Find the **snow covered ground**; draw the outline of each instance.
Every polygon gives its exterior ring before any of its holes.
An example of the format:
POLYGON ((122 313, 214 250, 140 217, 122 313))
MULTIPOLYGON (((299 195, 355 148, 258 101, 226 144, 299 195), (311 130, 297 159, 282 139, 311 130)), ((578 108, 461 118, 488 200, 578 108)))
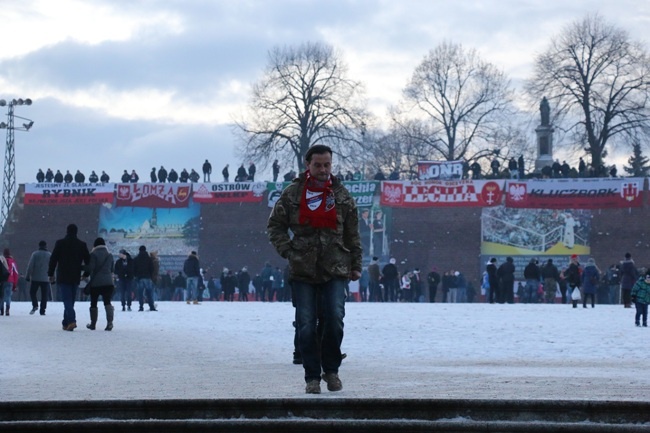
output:
POLYGON ((345 388, 340 392, 309 396, 305 395, 302 366, 292 365, 293 309, 289 303, 242 303, 206 302, 200 305, 161 301, 157 312, 116 312, 114 331, 104 332, 105 316, 102 308, 97 331, 87 331, 88 303, 76 303, 78 327, 74 332, 61 331, 62 303, 49 303, 46 316, 28 315, 32 304, 13 302, 10 317, 0 317, 0 401, 49 400, 248 398, 457 398, 517 399, 650 400, 650 329, 634 327, 634 309, 598 304, 595 309, 573 309, 568 305, 410 304, 349 303, 346 307, 344 350, 348 355, 339 371, 345 388))

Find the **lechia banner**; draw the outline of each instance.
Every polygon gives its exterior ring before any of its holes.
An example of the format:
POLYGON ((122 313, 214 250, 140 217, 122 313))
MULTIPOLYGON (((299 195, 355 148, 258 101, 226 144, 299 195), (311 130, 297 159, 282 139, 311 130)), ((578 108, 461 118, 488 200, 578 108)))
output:
POLYGON ((123 183, 116 186, 116 206, 142 207, 155 208, 175 208, 188 207, 191 194, 191 184, 185 183, 123 183))
POLYGON ((24 205, 84 205, 93 204, 112 203, 114 195, 115 183, 31 183, 25 185, 24 205))
MULTIPOLYGON (((379 192, 381 182, 377 181, 342 181, 343 184, 355 200, 357 207, 370 207, 374 205, 374 198, 379 192)), ((273 207, 279 198, 284 188, 291 184, 291 182, 267 182, 268 198, 268 206, 273 207)))
POLYGON ((382 206, 399 207, 489 207, 501 204, 504 180, 463 180, 453 181, 433 180, 431 181, 382 181, 381 198, 380 202, 382 206))
POLYGON ((643 178, 592 178, 588 179, 549 179, 541 180, 507 181, 505 206, 515 208, 575 209, 591 209, 641 207, 643 200, 643 178))
POLYGON ((193 200, 198 203, 228 203, 251 202, 259 202, 263 200, 263 196, 267 185, 263 182, 235 182, 233 183, 201 183, 195 184, 193 195, 193 200))

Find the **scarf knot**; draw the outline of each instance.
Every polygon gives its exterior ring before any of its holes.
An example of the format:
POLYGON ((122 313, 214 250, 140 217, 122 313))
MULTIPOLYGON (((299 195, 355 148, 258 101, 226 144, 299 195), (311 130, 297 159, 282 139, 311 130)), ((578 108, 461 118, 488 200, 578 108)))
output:
POLYGON ((319 182, 313 178, 308 170, 305 172, 306 180, 304 189, 300 204, 299 220, 300 224, 308 224, 315 228, 324 228, 337 229, 337 217, 334 194, 332 187, 332 181, 331 176, 325 183, 319 182))

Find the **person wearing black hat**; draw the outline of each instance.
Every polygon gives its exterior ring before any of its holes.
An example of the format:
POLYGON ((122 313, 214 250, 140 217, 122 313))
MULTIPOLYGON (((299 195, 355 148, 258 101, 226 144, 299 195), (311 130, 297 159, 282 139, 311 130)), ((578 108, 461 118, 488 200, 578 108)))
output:
POLYGON ((139 305, 139 312, 145 311, 143 310, 145 295, 149 306, 149 311, 157 311, 154 303, 153 292, 153 283, 154 267, 152 258, 147 251, 145 246, 143 245, 139 247, 139 253, 134 259, 134 277, 137 282, 139 305))
POLYGON ((46 241, 40 241, 38 250, 34 251, 31 256, 28 264, 25 277, 27 282, 31 282, 30 289, 30 296, 32 304, 32 309, 29 313, 33 315, 39 308, 36 294, 40 288, 41 295, 40 315, 45 315, 50 287, 48 275, 48 267, 51 254, 47 249, 46 241))
POLYGON ((118 255, 119 259, 115 262, 115 274, 117 277, 117 286, 120 296, 122 311, 126 310, 131 311, 133 288, 134 268, 133 259, 129 253, 125 250, 121 248, 118 255))
POLYGON ((74 308, 74 304, 78 289, 83 268, 89 263, 90 255, 86 243, 77 238, 78 228, 75 224, 68 224, 66 231, 66 235, 64 238, 57 240, 49 261, 48 274, 51 283, 56 283, 64 305, 64 312, 62 324, 63 330, 72 331, 77 327, 76 322, 76 314, 74 308))

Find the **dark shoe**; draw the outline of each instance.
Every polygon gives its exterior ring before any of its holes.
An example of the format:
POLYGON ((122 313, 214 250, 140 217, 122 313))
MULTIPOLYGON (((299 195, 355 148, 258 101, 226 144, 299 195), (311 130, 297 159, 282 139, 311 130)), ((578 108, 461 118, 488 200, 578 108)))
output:
POLYGON ((65 325, 64 330, 68 331, 72 331, 77 327, 76 322, 71 322, 66 326, 65 325))
POLYGON ((131 306, 127 306, 127 311, 132 311, 131 306))
POLYGON ((327 389, 330 391, 340 391, 342 388, 342 383, 337 373, 324 373, 323 375, 322 373, 322 378, 327 384, 327 389))
POLYGON ((138 310, 138 312, 143 312, 144 310, 143 306, 140 306, 138 310))
POLYGON ((40 313, 40 315, 45 315, 45 310, 41 310, 40 313))
POLYGON ((153 311, 154 312, 158 311, 155 307, 154 308, 150 308, 149 311, 153 311))
POLYGON ((126 311, 126 308, 123 304, 122 309, 122 311, 126 311))
POLYGON ((321 392, 320 383, 321 382, 315 379, 308 382, 307 381, 306 388, 306 393, 309 394, 320 394, 321 392))
POLYGON ((646 327, 648 326, 647 323, 645 323, 641 326, 646 327))
POLYGON ((10 316, 10 306, 7 306, 5 311, 5 315, 8 316, 10 316))
POLYGON ((37 311, 37 308, 32 308, 32 309, 29 314, 32 315, 37 311))

